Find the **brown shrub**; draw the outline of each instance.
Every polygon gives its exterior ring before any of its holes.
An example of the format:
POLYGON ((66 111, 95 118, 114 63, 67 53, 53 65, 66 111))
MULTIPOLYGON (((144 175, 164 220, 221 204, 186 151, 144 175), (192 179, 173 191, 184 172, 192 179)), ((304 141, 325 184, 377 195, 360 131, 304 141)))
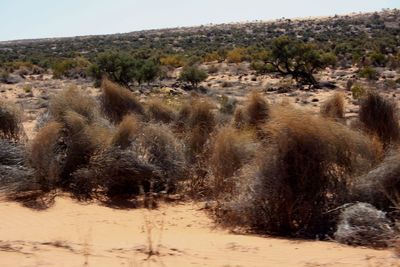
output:
POLYGON ((245 111, 243 107, 237 107, 235 110, 233 117, 233 123, 234 127, 238 129, 242 129, 245 127, 246 123, 247 120, 245 111))
POLYGON ((86 93, 79 90, 75 87, 71 87, 66 89, 55 95, 50 99, 49 108, 50 115, 55 121, 65 123, 65 117, 68 112, 74 112, 82 117, 90 123, 98 119, 99 113, 98 105, 95 99, 86 93))
POLYGON ((390 245, 390 243, 394 241, 395 236, 395 232, 392 226, 392 222, 387 218, 386 213, 376 209, 375 207, 367 203, 357 203, 346 208, 340 213, 337 229, 334 235, 335 239, 336 240, 341 243, 353 245, 358 245, 374 247, 386 247, 390 245))
POLYGON ((143 192, 147 192, 151 191, 153 181, 158 179, 159 175, 159 171, 155 166, 148 163, 133 150, 127 149, 123 150, 117 147, 111 147, 100 150, 93 155, 88 166, 77 170, 73 173, 72 178, 71 188, 76 197, 83 199, 89 199, 93 197, 100 197, 105 196, 109 198, 128 198, 133 197, 143 192))
POLYGON ((394 208, 400 201, 400 152, 396 150, 388 153, 388 154, 381 163, 364 175, 355 180, 353 187, 353 200, 367 202, 372 204, 378 208, 389 212, 393 206, 394 208))
POLYGON ((111 140, 111 145, 114 146, 119 147, 123 149, 127 148, 138 135, 140 131, 141 122, 139 120, 136 116, 132 115, 126 115, 118 126, 118 127, 111 140))
POLYGON ((321 111, 322 116, 335 119, 340 119, 344 118, 345 112, 344 101, 344 97, 342 93, 335 93, 335 94, 325 101, 321 106, 321 108, 320 113, 321 111))
POLYGON ((19 140, 23 132, 23 128, 21 122, 22 117, 22 113, 20 109, 15 105, 11 103, 0 101, 0 138, 19 140))
POLYGON ((258 126, 262 124, 268 120, 270 111, 269 105, 262 95, 256 92, 252 92, 248 99, 248 102, 246 106, 245 105, 245 109, 248 119, 248 124, 253 127, 258 126))
POLYGON ((215 108, 214 104, 210 101, 205 99, 196 99, 192 104, 190 115, 188 119, 186 133, 187 131, 188 148, 189 158, 192 162, 196 159, 200 159, 201 155, 204 150, 206 144, 209 139, 212 132, 216 124, 216 119, 213 110, 215 108))
POLYGON ((169 192, 173 192, 176 190, 177 182, 186 178, 186 164, 183 144, 176 138, 171 130, 168 126, 160 124, 150 124, 144 128, 138 141, 138 145, 140 150, 140 154, 143 155, 147 162, 157 167, 160 171, 159 180, 155 181, 153 185, 153 190, 158 192, 164 190, 169 192))
POLYGON ((135 113, 140 115, 144 115, 144 109, 142 105, 136 97, 127 89, 121 86, 106 79, 104 79, 101 86, 102 90, 101 101, 103 110, 107 117, 114 122, 120 122, 124 116, 130 113, 135 113))
POLYGON ((331 213, 326 212, 345 202, 347 185, 350 177, 359 173, 364 169, 370 167, 375 161, 375 151, 367 137, 357 132, 351 130, 339 123, 321 118, 290 107, 276 106, 271 121, 262 127, 266 137, 264 151, 256 162, 258 167, 250 183, 250 189, 239 198, 239 203, 232 204, 233 209, 238 210, 236 218, 241 217, 246 218, 244 222, 259 231, 273 233, 281 235, 296 235, 308 237, 314 237, 318 234, 325 234, 333 231, 334 221, 331 213))
POLYGON ((149 119, 149 120, 157 122, 169 123, 175 120, 175 113, 173 109, 165 104, 159 99, 152 99, 147 103, 147 107, 146 112, 149 119))
POLYGON ((360 120, 368 131, 373 134, 376 134, 384 145, 387 146, 392 143, 398 143, 400 135, 400 131, 398 121, 397 109, 395 103, 384 98, 378 94, 374 92, 369 92, 362 100, 360 106, 359 114, 360 120))
POLYGON ((212 187, 214 191, 214 195, 217 197, 224 193, 232 194, 236 183, 234 175, 239 171, 244 164, 249 163, 252 158, 255 154, 257 149, 257 144, 254 142, 253 137, 250 133, 240 132, 237 130, 229 127, 221 128, 213 141, 209 163, 213 177, 213 182, 212 187))
POLYGON ((60 143, 60 139, 62 135, 62 124, 55 122, 51 122, 40 130, 30 145, 29 161, 31 166, 34 168, 37 182, 43 190, 48 190, 54 188, 58 184, 61 167, 61 160, 60 156, 61 150, 60 143))

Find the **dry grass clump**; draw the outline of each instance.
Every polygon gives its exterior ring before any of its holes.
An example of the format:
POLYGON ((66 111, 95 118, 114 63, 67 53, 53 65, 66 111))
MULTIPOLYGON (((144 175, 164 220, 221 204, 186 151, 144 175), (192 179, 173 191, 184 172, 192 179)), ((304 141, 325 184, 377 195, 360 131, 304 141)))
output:
POLYGON ((96 120, 99 116, 99 110, 98 104, 94 98, 74 87, 70 87, 61 91, 61 92, 55 95, 50 99, 49 108, 50 117, 54 120, 65 124, 65 118, 68 112, 74 112, 85 118, 88 122, 92 122, 96 120))
POLYGON ((166 123, 169 123, 175 120, 176 115, 173 109, 164 103, 159 99, 153 99, 146 103, 146 114, 150 121, 166 123))
POLYGON ((390 151, 388 154, 380 164, 366 174, 360 177, 354 182, 353 189, 353 193, 355 200, 367 202, 372 204, 380 209, 387 211, 393 210, 397 203, 400 203, 400 155, 399 151, 390 151))
POLYGON ((59 181, 59 177, 61 170, 61 164, 62 156, 60 155, 61 151, 62 124, 55 122, 51 122, 42 128, 31 143, 29 150, 29 159, 30 165, 35 169, 35 178, 37 179, 37 183, 40 184, 44 191, 55 187, 59 181))
POLYGON ((7 139, 19 140, 23 131, 22 124, 21 125, 22 115, 21 110, 15 105, 11 103, 0 101, 0 138, 7 139))
POLYGON ((392 143, 398 143, 400 135, 400 131, 398 121, 397 109, 395 103, 386 99, 378 94, 374 92, 369 92, 362 100, 360 106, 359 114, 360 120, 368 131, 373 134, 376 134, 380 139, 386 146, 392 143))
POLYGON ((240 196, 238 200, 244 203, 235 203, 236 207, 240 207, 238 213, 246 219, 247 224, 260 231, 282 235, 296 235, 308 237, 314 237, 318 234, 325 234, 333 230, 334 222, 331 215, 327 211, 345 202, 346 188, 350 177, 371 166, 375 159, 375 151, 367 137, 357 132, 351 130, 339 123, 321 118, 290 107, 274 107, 273 115, 269 122, 262 127, 266 137, 264 151, 257 162, 258 168, 252 179, 250 189, 245 196, 240 196))
POLYGON ((332 96, 321 105, 321 111, 320 109, 321 114, 325 117, 336 119, 343 119, 344 117, 345 110, 344 101, 344 97, 342 93, 336 93, 332 96))
POLYGON ((25 152, 25 147, 22 145, 16 142, 6 139, 0 139, 0 165, 24 165, 26 157, 25 152))
POLYGON ((255 127, 260 125, 264 123, 268 120, 270 111, 269 106, 267 102, 264 98, 263 96, 256 92, 252 92, 250 96, 247 104, 245 107, 246 112, 248 119, 248 124, 251 126, 255 127))
POLYGON ((394 238, 395 236, 395 232, 392 226, 392 222, 387 218, 385 212, 380 211, 370 204, 366 203, 358 203, 346 208, 341 212, 336 232, 334 234, 335 240, 342 243, 353 245, 357 245, 377 247, 387 247, 394 238))
POLYGON ((137 154, 134 150, 130 149, 123 150, 117 147, 111 147, 101 150, 92 156, 88 166, 74 172, 71 187, 74 194, 79 198, 88 198, 105 196, 109 198, 128 198, 136 196, 141 193, 150 191, 154 180, 158 180, 159 174, 159 170, 137 154))
POLYGON ((101 86, 102 90, 101 101, 103 110, 107 117, 112 121, 117 123, 121 121, 125 115, 132 113, 143 115, 144 113, 144 107, 134 95, 127 89, 121 86, 106 79, 104 79, 101 86))
POLYGON ((116 131, 113 135, 112 139, 111 140, 111 145, 114 146, 119 147, 123 149, 127 148, 138 135, 140 131, 141 123, 139 119, 136 116, 132 115, 126 115, 118 126, 116 131))
POLYGON ((196 99, 191 103, 191 107, 190 114, 187 119, 186 129, 187 136, 187 140, 188 156, 190 161, 193 162, 200 159, 202 156, 202 152, 204 152, 205 146, 211 135, 216 125, 216 119, 214 111, 215 106, 210 100, 204 99, 196 99))
POLYGON ((248 132, 242 132, 230 127, 221 128, 213 141, 213 145, 211 149, 211 154, 209 162, 213 178, 213 182, 212 187, 214 191, 214 195, 218 196, 224 193, 228 193, 232 194, 236 184, 235 175, 241 169, 243 165, 249 163, 256 153, 257 146, 252 135, 248 132))
POLYGON ((171 130, 168 126, 160 124, 151 124, 146 127, 143 130, 138 141, 138 145, 140 146, 141 154, 143 154, 146 161, 155 166, 160 170, 159 180, 153 184, 153 190, 156 192, 162 191, 173 192, 176 190, 177 182, 184 179, 187 173, 186 170, 186 162, 183 144, 176 138, 171 130))

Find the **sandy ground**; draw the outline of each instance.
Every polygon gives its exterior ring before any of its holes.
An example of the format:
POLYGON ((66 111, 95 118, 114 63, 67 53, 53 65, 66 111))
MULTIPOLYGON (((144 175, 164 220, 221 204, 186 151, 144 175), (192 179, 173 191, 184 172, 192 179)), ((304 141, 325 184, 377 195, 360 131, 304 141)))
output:
POLYGON ((297 241, 231 233, 227 230, 216 227, 199 204, 188 203, 180 204, 164 204, 157 210, 136 209, 126 210, 110 208, 93 203, 85 205, 77 203, 66 197, 58 197, 54 206, 44 211, 38 211, 23 207, 16 203, 0 202, 0 267, 33 266, 94 266, 98 267, 123 266, 268 266, 400 266, 392 252, 388 250, 377 250, 349 247, 331 242, 311 241, 297 241), (155 254, 149 257, 150 245, 155 254))

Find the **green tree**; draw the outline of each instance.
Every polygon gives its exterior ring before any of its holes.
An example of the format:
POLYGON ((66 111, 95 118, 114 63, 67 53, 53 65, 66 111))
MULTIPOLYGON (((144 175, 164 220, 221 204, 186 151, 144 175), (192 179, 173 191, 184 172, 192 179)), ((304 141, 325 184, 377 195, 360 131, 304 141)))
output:
POLYGON ((99 85, 102 78, 105 75, 111 80, 115 82, 126 86, 130 83, 135 80, 136 71, 138 63, 133 57, 128 54, 120 52, 105 52, 98 55, 94 64, 90 67, 89 72, 90 75, 95 78, 96 85, 99 85))
POLYGON ((331 53, 324 53, 318 50, 315 45, 307 43, 284 36, 276 38, 273 42, 270 53, 264 63, 269 64, 278 72, 284 75, 290 75, 299 83, 312 86, 318 85, 318 83, 314 76, 315 72, 328 66, 336 64, 336 56, 331 53))
POLYGON ((180 80, 185 82, 189 82, 193 87, 197 87, 199 83, 205 80, 208 76, 208 75, 205 71, 201 69, 196 66, 187 66, 183 68, 181 73, 180 76, 180 80))
POLYGON ((152 60, 148 60, 146 61, 140 62, 140 66, 138 66, 138 67, 135 74, 135 79, 140 85, 143 81, 149 83, 155 80, 160 74, 160 68, 159 64, 158 64, 152 60))

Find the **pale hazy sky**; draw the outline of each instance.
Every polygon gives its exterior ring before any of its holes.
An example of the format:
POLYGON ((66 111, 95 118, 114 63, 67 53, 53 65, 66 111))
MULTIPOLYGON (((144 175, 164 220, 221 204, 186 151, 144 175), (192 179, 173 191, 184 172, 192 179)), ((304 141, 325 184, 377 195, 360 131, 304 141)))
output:
POLYGON ((311 16, 322 16, 355 12, 361 12, 378 11, 384 8, 400 8, 400 0, 0 0, 0 41, 17 39, 70 36, 96 34, 123 33, 137 30, 181 26, 191 26, 212 23, 237 22, 252 20, 263 20, 311 16))

